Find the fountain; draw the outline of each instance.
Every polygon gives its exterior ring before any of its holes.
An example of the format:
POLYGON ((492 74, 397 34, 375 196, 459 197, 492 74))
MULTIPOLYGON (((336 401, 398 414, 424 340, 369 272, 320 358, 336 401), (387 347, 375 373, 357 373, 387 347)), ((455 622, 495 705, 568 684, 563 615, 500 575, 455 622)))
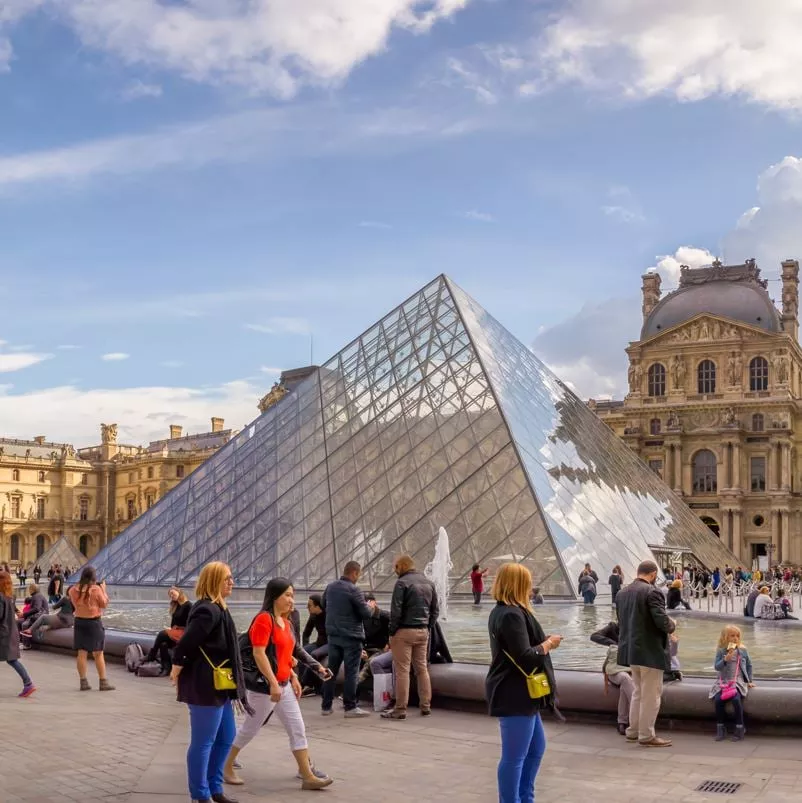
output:
POLYGON ((432 581, 437 592, 440 610, 439 619, 444 622, 448 620, 449 573, 453 566, 450 555, 449 540, 447 532, 442 525, 439 529, 435 549, 434 559, 425 567, 424 573, 427 578, 432 581))

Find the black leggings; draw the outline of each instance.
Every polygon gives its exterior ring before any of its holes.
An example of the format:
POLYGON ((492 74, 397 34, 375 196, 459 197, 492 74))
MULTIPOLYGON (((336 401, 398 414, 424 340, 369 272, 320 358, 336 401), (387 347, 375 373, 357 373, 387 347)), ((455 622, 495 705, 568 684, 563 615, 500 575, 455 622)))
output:
POLYGON ((474 604, 477 605, 481 604, 482 592, 474 591, 473 592, 472 591, 473 595, 474 604))
POLYGON ((157 635, 153 646, 147 656, 146 660, 151 661, 158 659, 162 666, 167 671, 171 670, 172 664, 170 650, 177 644, 163 629, 157 635))
POLYGON ((734 697, 726 701, 722 701, 720 693, 714 697, 717 724, 725 724, 726 720, 726 707, 728 703, 732 703, 735 725, 744 726, 744 713, 742 697, 739 693, 734 697))

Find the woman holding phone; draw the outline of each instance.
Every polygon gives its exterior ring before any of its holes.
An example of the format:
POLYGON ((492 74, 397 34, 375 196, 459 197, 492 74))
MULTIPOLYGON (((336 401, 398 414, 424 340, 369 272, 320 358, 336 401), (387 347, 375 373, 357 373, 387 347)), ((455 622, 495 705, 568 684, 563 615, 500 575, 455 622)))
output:
POLYGON ((88 654, 92 653, 99 680, 99 691, 110 691, 115 689, 107 679, 104 653, 105 631, 102 622, 102 613, 108 605, 109 599, 107 594, 105 581, 97 582, 95 569, 91 566, 86 566, 82 571, 78 585, 69 587, 67 594, 74 609, 74 648, 77 653, 77 668, 80 680, 80 691, 91 690, 87 675, 88 654))
POLYGON ((486 681, 486 692, 490 715, 499 718, 501 738, 501 756, 498 766, 499 803, 533 803, 535 780, 547 744, 540 716, 541 710, 554 704, 556 686, 549 652, 560 646, 562 635, 546 635, 532 613, 529 598, 532 585, 531 572, 522 564, 506 563, 498 570, 491 594, 497 603, 490 615, 488 624, 492 658, 486 681))
POLYGON ((289 737, 290 748, 296 760, 303 790, 319 790, 331 785, 333 779, 314 769, 309 754, 304 721, 299 705, 302 689, 294 670, 295 661, 304 664, 326 681, 332 674, 301 648, 298 643, 289 617, 294 607, 294 590, 290 581, 283 578, 273 578, 267 585, 262 610, 254 619, 247 633, 240 638, 240 648, 245 676, 248 700, 253 712, 246 717, 237 732, 224 769, 224 782, 234 785, 241 785, 245 782, 236 774, 235 763, 239 753, 252 741, 274 711, 289 737))

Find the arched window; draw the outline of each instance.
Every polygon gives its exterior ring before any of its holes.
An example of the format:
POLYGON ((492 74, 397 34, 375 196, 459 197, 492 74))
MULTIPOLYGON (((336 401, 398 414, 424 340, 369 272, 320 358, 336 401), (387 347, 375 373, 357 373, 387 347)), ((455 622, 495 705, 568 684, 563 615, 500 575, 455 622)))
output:
POLYGON ((10 536, 10 557, 11 561, 20 561, 20 539, 19 534, 15 533, 10 536))
POLYGON ((37 560, 42 557, 42 556, 46 550, 46 536, 43 534, 41 534, 36 536, 36 558, 37 560))
POLYGON ((703 360, 699 365, 697 370, 698 380, 698 394, 713 394, 716 390, 716 367, 714 362, 710 360, 703 360))
POLYGON ((20 479, 20 473, 18 469, 13 469, 12 474, 12 480, 18 482, 20 479))
POLYGON ((85 534, 80 536, 79 541, 79 550, 84 556, 88 556, 89 542, 89 536, 85 534))
POLYGON ((714 493, 717 491, 717 462, 715 454, 708 450, 700 450, 693 458, 692 466, 693 480, 693 492, 697 494, 714 493))
POLYGON ((666 372, 665 368, 662 364, 656 363, 650 366, 647 374, 648 396, 664 396, 666 393, 666 372))
POLYGON ((650 420, 650 435, 659 435, 661 431, 661 421, 658 417, 650 420))
POLYGON ((749 362, 749 373, 750 391, 768 391, 769 369, 768 361, 763 357, 756 357, 749 362))
POLYGON ((756 432, 760 432, 764 431, 764 418, 763 414, 755 413, 752 417, 752 430, 756 432))

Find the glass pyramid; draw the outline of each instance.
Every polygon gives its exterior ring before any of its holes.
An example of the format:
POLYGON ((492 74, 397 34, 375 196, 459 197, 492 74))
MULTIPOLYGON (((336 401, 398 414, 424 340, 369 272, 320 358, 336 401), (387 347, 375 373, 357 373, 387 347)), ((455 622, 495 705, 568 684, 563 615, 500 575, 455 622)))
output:
POLYGON ((604 577, 619 563, 629 578, 640 561, 653 556, 651 546, 690 550, 706 566, 734 564, 735 558, 708 529, 602 422, 521 343, 447 277, 440 276, 357 338, 277 404, 264 413, 122 533, 93 560, 100 576, 115 584, 154 585, 191 584, 206 561, 223 560, 231 566, 239 587, 261 588, 272 576, 288 576, 299 589, 319 589, 338 576, 345 562, 354 559, 363 564, 363 582, 378 592, 392 589, 394 555, 410 553, 421 568, 432 558, 438 527, 446 527, 452 548, 452 591, 468 591, 472 563, 493 568, 510 559, 526 563, 545 596, 576 597, 576 580, 586 560, 604 577))

